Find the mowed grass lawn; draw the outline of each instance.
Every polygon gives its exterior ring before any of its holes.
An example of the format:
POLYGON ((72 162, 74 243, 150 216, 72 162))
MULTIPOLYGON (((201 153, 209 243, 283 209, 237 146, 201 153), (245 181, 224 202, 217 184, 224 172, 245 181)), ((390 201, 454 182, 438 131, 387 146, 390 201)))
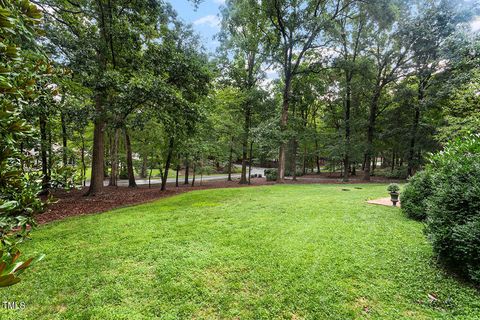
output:
POLYGON ((386 196, 386 185, 276 185, 262 187, 197 191, 138 206, 121 209, 102 214, 73 218, 43 226, 34 232, 34 240, 23 246, 24 254, 47 253, 46 259, 24 274, 22 283, 0 291, 1 301, 24 301, 27 307, 21 311, 0 309, 0 319, 358 319, 480 319, 480 294, 474 289, 454 279, 435 267, 430 246, 422 232, 422 224, 405 218, 399 209, 366 204, 365 200, 386 196), (439 298, 433 304, 428 294, 439 298))

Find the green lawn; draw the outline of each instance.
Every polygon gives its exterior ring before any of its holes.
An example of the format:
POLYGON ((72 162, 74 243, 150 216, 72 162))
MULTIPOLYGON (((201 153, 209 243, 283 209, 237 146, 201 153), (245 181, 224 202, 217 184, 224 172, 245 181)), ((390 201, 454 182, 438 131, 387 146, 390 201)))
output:
POLYGON ((73 218, 43 226, 34 232, 34 240, 23 247, 25 254, 47 253, 46 259, 25 274, 20 284, 0 291, 1 301, 24 301, 27 307, 20 311, 0 309, 0 319, 279 319, 480 319, 480 293, 446 275, 434 266, 431 249, 422 232, 422 224, 405 218, 399 209, 365 204, 365 200, 385 196, 385 185, 277 185, 265 187, 195 191, 152 203, 96 215, 73 218), (438 301, 431 303, 427 294, 437 295, 438 301))

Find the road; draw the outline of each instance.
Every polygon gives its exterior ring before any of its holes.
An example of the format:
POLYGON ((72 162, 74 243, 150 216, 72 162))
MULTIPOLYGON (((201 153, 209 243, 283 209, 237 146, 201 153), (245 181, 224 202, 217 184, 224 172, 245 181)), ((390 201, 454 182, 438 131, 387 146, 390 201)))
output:
MULTIPOLYGON (((227 180, 228 176, 225 174, 220 174, 214 175, 203 176, 202 181, 216 181, 227 180)), ((252 168, 251 174, 260 174, 264 177, 264 170, 267 168, 253 167, 252 168)), ((149 185, 149 180, 147 179, 136 179, 136 185, 149 185)), ((117 180, 117 186, 128 186, 128 180, 124 179, 117 180)), ((161 179, 157 177, 151 179, 151 184, 161 184, 161 179)), ((239 179, 241 175, 238 173, 234 173, 236 174, 232 174, 232 179, 239 179)), ((168 178, 166 183, 175 183, 176 179, 174 178, 168 178)), ((108 186, 109 183, 108 179, 104 181, 104 186, 108 186)), ((180 182, 184 181, 184 175, 178 178, 180 182)), ((196 175, 196 181, 200 182, 200 175, 196 175)), ((89 186, 89 181, 87 181, 85 185, 89 186)), ((190 182, 192 176, 190 174, 190 182)), ((240 167, 237 164, 236 167, 240 167)))

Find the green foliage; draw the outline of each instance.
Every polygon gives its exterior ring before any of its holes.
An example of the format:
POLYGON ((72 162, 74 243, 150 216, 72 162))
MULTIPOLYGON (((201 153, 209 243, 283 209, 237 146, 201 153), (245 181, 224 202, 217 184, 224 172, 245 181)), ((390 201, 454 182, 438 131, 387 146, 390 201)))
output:
POLYGON ((433 183, 431 174, 428 170, 424 170, 417 173, 408 180, 408 184, 404 188, 401 194, 401 206, 403 211, 409 217, 416 220, 425 220, 427 216, 427 199, 432 195, 433 187, 432 183, 433 183))
POLYGON ((120 171, 119 174, 119 178, 122 179, 128 179, 128 175, 127 168, 124 166, 123 166, 120 171))
MULTIPOLYGON (((292 175, 293 177, 293 173, 291 169, 289 168, 288 167, 285 171, 285 176, 291 177, 292 175)), ((303 176, 303 171, 298 169, 298 167, 295 172, 296 177, 303 176)))
POLYGON ((0 1, 0 67, 1 71, 0 82, 0 208, 0 249, 3 262, 0 265, 0 286, 12 285, 20 281, 17 277, 29 264, 14 264, 19 254, 16 246, 29 236, 30 227, 35 226, 34 215, 43 210, 44 205, 38 196, 40 186, 34 173, 24 173, 23 168, 24 156, 19 148, 20 143, 33 138, 33 130, 21 117, 22 106, 36 98, 36 93, 33 86, 35 82, 36 74, 44 63, 31 61, 26 53, 21 50, 21 45, 31 42, 35 31, 35 26, 39 21, 41 15, 36 6, 27 1, 0 1))
POLYGON ((396 193, 400 190, 400 186, 396 183, 392 183, 387 187, 387 191, 389 191, 391 193, 396 193))
POLYGON ((274 168, 272 168, 264 170, 264 174, 266 178, 267 181, 276 181, 278 177, 278 169, 274 168))
POLYGON ((406 179, 408 176, 407 168, 405 167, 396 167, 393 171, 389 170, 385 172, 385 177, 386 177, 390 179, 406 179))
POLYGON ((200 166, 196 166, 195 169, 196 174, 209 175, 210 175, 217 172, 216 171, 214 167, 210 165, 202 165, 200 166))
POLYGON ((447 144, 444 150, 432 156, 431 163, 429 169, 433 176, 433 190, 428 200, 428 210, 426 232, 433 245, 434 250, 440 260, 450 266, 464 274, 474 281, 480 284, 480 174, 480 136, 473 135, 447 144))
POLYGON ((52 171, 50 181, 50 186, 55 189, 62 189, 69 190, 77 187, 81 182, 81 174, 75 166, 70 166, 69 165, 65 166, 52 168, 52 171))
POLYGON ((480 244, 478 240, 480 236, 480 178, 478 174, 480 170, 480 136, 472 135, 447 143, 444 150, 431 156, 431 162, 424 171, 418 173, 410 179, 402 195, 402 209, 409 217, 420 220, 426 219, 426 233, 432 244, 434 250, 440 261, 466 276, 475 282, 480 283, 480 244))
POLYGON ((19 277, 25 270, 44 258, 44 255, 37 256, 36 258, 30 258, 24 262, 18 261, 20 255, 20 251, 16 250, 14 253, 6 251, 0 251, 0 287, 5 287, 13 285, 21 281, 19 277))

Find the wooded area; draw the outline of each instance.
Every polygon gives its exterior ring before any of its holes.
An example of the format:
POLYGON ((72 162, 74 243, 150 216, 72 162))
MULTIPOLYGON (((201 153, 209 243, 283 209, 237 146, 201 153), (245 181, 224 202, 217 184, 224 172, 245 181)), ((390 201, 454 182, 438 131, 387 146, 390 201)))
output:
POLYGON ((157 2, 36 0, 33 4, 45 17, 35 26, 42 30, 37 37, 17 37, 21 58, 31 64, 29 89, 36 92, 32 99, 23 99, 20 116, 38 132, 38 138, 21 141, 20 151, 31 156, 20 165, 23 171, 42 171, 44 189, 90 182, 89 195, 101 191, 105 177, 115 186, 119 177, 128 178, 130 187, 135 187, 135 175, 146 178, 151 168, 160 170, 164 190, 170 170, 183 170, 186 175, 184 183, 188 183, 188 173, 213 170, 228 172, 232 162, 240 161, 242 167, 240 183, 248 183, 247 163, 278 166, 278 180, 319 170, 322 163, 331 171, 341 170, 344 182, 352 175, 362 174, 368 181, 379 163, 389 177, 406 178, 423 165, 425 154, 440 149, 442 142, 466 132, 478 132, 478 42, 468 26, 475 13, 471 3, 439 1, 402 2, 316 1, 227 1, 222 10, 220 46, 216 55, 209 58, 189 25, 182 23, 168 3, 157 2), (266 77, 274 71, 279 77, 266 77))

